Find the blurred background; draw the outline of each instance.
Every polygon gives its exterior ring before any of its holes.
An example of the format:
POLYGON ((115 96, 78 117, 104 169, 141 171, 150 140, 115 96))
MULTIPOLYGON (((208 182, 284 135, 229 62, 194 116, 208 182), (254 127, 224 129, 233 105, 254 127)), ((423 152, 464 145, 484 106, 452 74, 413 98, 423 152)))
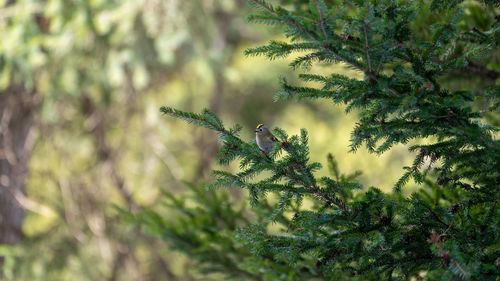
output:
MULTIPOLYGON (((252 24, 245 21, 251 10, 244 0, 146 0, 124 1, 102 0, 0 0, 0 176, 0 254, 1 280, 206 280, 190 270, 192 263, 183 255, 170 249, 168 245, 131 227, 122 218, 119 208, 134 212, 142 208, 153 208, 159 204, 165 191, 175 194, 187 193, 186 184, 202 184, 210 180, 210 170, 217 167, 214 160, 218 150, 217 137, 213 133, 161 115, 158 108, 164 105, 195 113, 206 107, 217 113, 228 127, 238 122, 244 126, 243 139, 254 139, 254 127, 260 123, 285 129, 290 134, 297 134, 302 127, 310 132, 311 158, 325 165, 327 151, 335 155, 343 172, 364 171, 360 179, 365 187, 374 186, 389 192, 402 172, 402 166, 410 164, 413 156, 401 145, 380 156, 368 154, 365 150, 349 153, 350 132, 356 121, 356 113, 345 115, 342 107, 327 101, 274 103, 272 98, 279 90, 280 76, 291 80, 303 70, 292 70, 287 66, 291 60, 269 61, 265 58, 245 57, 242 50, 263 44, 271 39, 282 40, 279 28, 252 24)), ((473 87, 498 82, 498 56, 477 67, 478 75, 458 74, 447 82, 450 88, 473 87)), ((466 1, 467 10, 463 24, 491 24, 494 13, 474 1, 466 1)), ((314 73, 338 73, 361 78, 361 74, 342 65, 318 65, 309 70, 314 73)), ((234 189, 230 197, 235 203, 247 198, 234 189)), ((425 22, 415 28, 423 36, 429 36, 425 22)), ((165 214, 175 221, 176 213, 167 210, 165 214)), ((410 193, 415 187, 410 184, 405 192, 410 193)))

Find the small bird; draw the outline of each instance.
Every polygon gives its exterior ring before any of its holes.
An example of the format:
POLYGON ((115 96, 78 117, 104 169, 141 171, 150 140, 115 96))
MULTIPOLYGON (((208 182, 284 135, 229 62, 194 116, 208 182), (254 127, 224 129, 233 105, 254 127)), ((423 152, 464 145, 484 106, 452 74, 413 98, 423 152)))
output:
POLYGON ((268 128, 262 124, 259 124, 256 128, 256 142, 261 151, 263 151, 269 158, 269 153, 271 152, 274 147, 275 142, 278 141, 276 137, 272 134, 268 128))

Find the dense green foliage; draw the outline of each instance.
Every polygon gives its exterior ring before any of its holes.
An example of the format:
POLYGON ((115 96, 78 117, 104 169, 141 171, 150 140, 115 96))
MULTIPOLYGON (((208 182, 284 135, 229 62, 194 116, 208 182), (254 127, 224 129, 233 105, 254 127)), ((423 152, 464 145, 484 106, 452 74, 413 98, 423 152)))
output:
MULTIPOLYGON (((370 152, 383 153, 395 145, 418 141, 408 147, 416 155, 412 166, 406 167, 392 194, 385 194, 375 187, 364 190, 353 176, 341 176, 334 158, 328 157, 330 177, 315 176, 321 165, 309 159, 308 134, 304 128, 298 136, 291 136, 277 127, 273 132, 279 140, 273 151, 273 159, 269 159, 261 153, 253 140, 248 142, 238 137, 243 127, 236 125, 228 130, 217 116, 207 109, 199 115, 162 106, 161 112, 216 131, 222 144, 217 161, 224 166, 236 160, 241 168, 239 172, 213 171, 216 180, 206 187, 237 187, 248 191, 252 205, 264 210, 271 204, 271 212, 256 212, 259 219, 238 221, 238 211, 230 208, 215 214, 210 211, 195 212, 189 207, 177 205, 190 218, 185 231, 179 232, 155 213, 140 212, 134 219, 152 228, 165 239, 179 246, 184 234, 205 237, 197 244, 179 248, 191 255, 200 255, 200 263, 211 264, 211 269, 238 278, 229 268, 237 267, 255 280, 308 280, 312 278, 334 280, 354 278, 364 280, 403 280, 415 277, 431 280, 495 280, 499 274, 498 269, 500 215, 498 211, 500 176, 500 147, 497 124, 485 115, 498 113, 500 93, 499 85, 481 85, 478 90, 446 88, 446 80, 456 71, 473 71, 468 67, 480 63, 481 56, 498 53, 500 22, 493 17, 482 26, 470 26, 464 23, 464 11, 470 3, 459 1, 346 1, 339 2, 314 0, 302 4, 273 6, 264 1, 250 0, 258 11, 250 20, 282 26, 289 41, 271 41, 268 45, 246 50, 247 55, 264 55, 273 60, 299 53, 290 66, 307 70, 314 64, 344 63, 364 74, 364 79, 355 79, 334 73, 323 75, 309 73, 299 75, 306 85, 294 86, 283 79, 282 90, 275 99, 326 99, 346 106, 347 113, 356 108, 360 120, 352 131, 352 151, 364 145, 370 152), (402 187, 411 179, 421 186, 421 190, 408 197, 401 195, 402 187), (414 31, 418 22, 428 22, 428 34, 414 31), (209 258, 217 255, 237 257, 230 260, 209 258), (206 246, 220 243, 211 253, 207 255, 206 246), (246 254, 241 242, 254 256, 242 259, 246 254), (261 260, 249 267, 247 260, 261 260), (231 215, 227 221, 218 217, 231 215), (238 222, 243 228, 235 230, 238 222), (233 231, 238 239, 232 240, 233 231)), ((198 203, 206 210, 216 210, 222 207, 213 195, 198 203)))

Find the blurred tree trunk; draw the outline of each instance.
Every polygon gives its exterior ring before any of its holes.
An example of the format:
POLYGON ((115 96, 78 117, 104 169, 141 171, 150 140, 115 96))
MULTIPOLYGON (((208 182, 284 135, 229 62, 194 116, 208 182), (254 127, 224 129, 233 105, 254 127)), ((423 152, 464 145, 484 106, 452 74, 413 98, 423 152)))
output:
POLYGON ((40 104, 38 95, 27 91, 23 86, 17 85, 12 85, 0 94, 0 244, 13 244, 19 241, 23 237, 22 229, 22 225, 24 217, 24 211, 23 204, 26 200, 25 193, 25 182, 28 170, 28 161, 31 154, 36 136, 35 116, 38 110, 40 104))

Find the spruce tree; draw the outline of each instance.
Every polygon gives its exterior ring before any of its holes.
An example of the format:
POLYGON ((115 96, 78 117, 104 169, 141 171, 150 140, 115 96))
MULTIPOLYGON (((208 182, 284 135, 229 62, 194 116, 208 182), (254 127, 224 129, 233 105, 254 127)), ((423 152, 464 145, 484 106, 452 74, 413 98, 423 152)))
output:
MULTIPOLYGON (((304 99, 325 99, 344 106, 347 114, 356 108, 360 118, 352 132, 351 148, 354 152, 363 145, 372 153, 381 154, 397 144, 407 144, 414 140, 427 140, 408 146, 408 151, 417 153, 412 165, 404 168, 404 173, 388 195, 374 187, 366 189, 355 180, 358 174, 342 175, 333 156, 327 155, 330 177, 317 177, 316 172, 323 167, 309 158, 308 135, 305 128, 292 137, 279 127, 272 130, 278 140, 269 158, 260 151, 254 140, 247 141, 239 137, 242 127, 237 124, 229 128, 212 112, 204 110, 200 115, 163 106, 160 112, 218 132, 221 145, 218 161, 222 166, 237 161, 240 168, 238 172, 213 171, 216 180, 207 185, 208 190, 222 187, 241 188, 248 191, 250 203, 256 207, 257 217, 267 219, 233 219, 231 225, 222 224, 237 240, 220 241, 228 247, 213 248, 211 253, 202 253, 198 258, 213 271, 225 272, 236 265, 238 273, 227 273, 235 279, 272 280, 407 280, 413 277, 428 280, 498 280, 500 263, 499 228, 500 143, 497 139, 499 129, 484 116, 498 113, 500 102, 500 89, 498 85, 483 87, 478 91, 448 89, 442 81, 454 71, 462 71, 483 56, 497 52, 500 41, 500 24, 498 17, 485 28, 464 28, 460 24, 464 11, 462 1, 410 1, 396 0, 374 1, 351 0, 341 1, 312 0, 274 6, 263 0, 249 0, 257 11, 249 20, 282 27, 288 41, 272 41, 266 45, 246 50, 246 55, 263 55, 271 59, 283 58, 297 52, 299 56, 291 62, 291 67, 304 70, 299 76, 306 84, 294 85, 282 79, 282 91, 275 96, 275 100, 304 99), (313 64, 331 64, 342 63, 364 74, 364 79, 354 79, 341 74, 320 75, 308 72, 313 64), (429 27, 430 37, 418 36, 414 29, 417 21, 434 22, 429 27), (404 197, 402 189, 411 178, 421 187, 420 191, 404 197), (209 257, 216 254, 238 256, 229 265, 209 257), (266 226, 275 222, 283 226, 281 233, 270 232, 266 226), (265 199, 273 193, 280 199, 273 206, 265 199), (432 9, 432 18, 422 18, 421 9, 432 9), (301 206, 305 199, 312 203, 312 207, 301 206)), ((176 234, 175 225, 153 213, 141 212, 133 218, 173 243, 190 240, 183 234, 207 233, 207 229, 192 220, 209 219, 211 212, 192 213, 192 209, 178 204, 177 209, 186 211, 190 220, 183 222, 191 230, 176 234)), ((193 249, 205 249, 215 241, 184 246, 183 251, 194 256, 193 249)), ((207 210, 215 210, 220 204, 210 205, 212 198, 200 203, 207 210)), ((494 10, 498 5, 497 1, 483 1, 481 5, 494 10)), ((237 209, 227 208, 228 214, 238 214, 237 209)))

